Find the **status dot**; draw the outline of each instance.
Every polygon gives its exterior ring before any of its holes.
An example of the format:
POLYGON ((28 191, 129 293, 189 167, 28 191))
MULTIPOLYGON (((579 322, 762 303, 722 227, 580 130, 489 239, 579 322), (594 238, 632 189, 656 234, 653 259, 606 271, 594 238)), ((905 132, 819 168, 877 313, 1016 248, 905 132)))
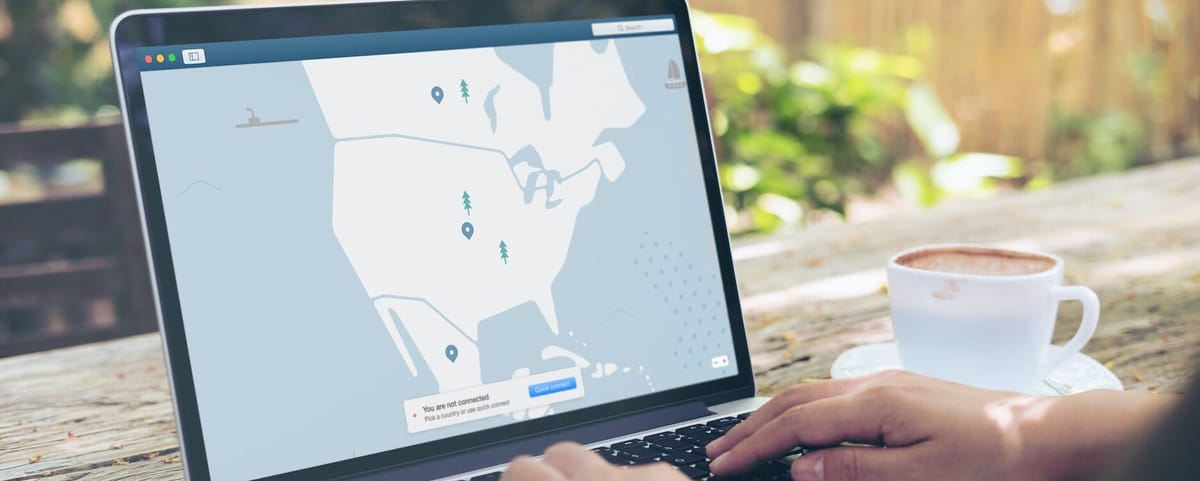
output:
POLYGON ((169 55, 168 53, 168 61, 171 62, 175 62, 176 60, 176 56, 174 53, 170 53, 169 55))
POLYGON ((156 61, 159 63, 165 62, 164 61, 164 55, 160 54, 159 53, 156 57, 156 61))
POLYGON ((150 55, 146 55, 144 58, 145 63, 149 64, 153 62, 153 57, 150 55))

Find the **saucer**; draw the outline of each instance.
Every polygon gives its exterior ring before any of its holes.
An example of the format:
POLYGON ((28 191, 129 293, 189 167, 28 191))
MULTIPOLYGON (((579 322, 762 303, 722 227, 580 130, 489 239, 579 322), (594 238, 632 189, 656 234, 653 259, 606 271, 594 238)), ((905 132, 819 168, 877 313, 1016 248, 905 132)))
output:
MULTIPOLYGON (((1031 394, 1047 396, 1067 395, 1096 389, 1123 390, 1123 386, 1117 376, 1097 361, 1082 353, 1076 353, 1061 364, 1047 377, 1046 381, 1038 385, 1031 394)), ((835 379, 857 377, 889 369, 901 369, 896 343, 881 343, 858 346, 844 352, 835 360, 831 368, 831 377, 835 379)), ((1062 348, 1058 346, 1050 345, 1048 354, 1059 352, 1062 348)))

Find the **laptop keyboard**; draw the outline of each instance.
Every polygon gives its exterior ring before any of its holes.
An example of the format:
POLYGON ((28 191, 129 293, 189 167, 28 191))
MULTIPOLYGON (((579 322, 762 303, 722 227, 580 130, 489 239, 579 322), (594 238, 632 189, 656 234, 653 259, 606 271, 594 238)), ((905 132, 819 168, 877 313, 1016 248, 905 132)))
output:
MULTIPOLYGON (((803 448, 797 448, 780 459, 759 465, 752 472, 733 477, 716 477, 708 471, 708 464, 711 460, 706 455, 705 446, 748 417, 750 413, 740 415, 727 417, 646 436, 642 438, 624 441, 607 446, 592 448, 596 453, 612 464, 622 466, 631 466, 661 462, 672 464, 690 479, 701 481, 790 481, 790 457, 806 452, 803 448)), ((498 481, 503 472, 495 472, 473 477, 468 481, 498 481)))

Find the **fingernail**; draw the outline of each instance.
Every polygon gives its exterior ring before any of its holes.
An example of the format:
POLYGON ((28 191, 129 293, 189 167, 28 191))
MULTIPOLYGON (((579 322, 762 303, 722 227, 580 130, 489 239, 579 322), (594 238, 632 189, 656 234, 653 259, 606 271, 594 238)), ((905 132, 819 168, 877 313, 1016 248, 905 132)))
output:
POLYGON ((824 481, 823 456, 802 456, 794 461, 791 470, 794 481, 824 481))
POLYGON ((715 470, 720 469, 720 466, 724 464, 724 459, 726 458, 726 454, 722 454, 716 458, 709 464, 710 470, 715 470))

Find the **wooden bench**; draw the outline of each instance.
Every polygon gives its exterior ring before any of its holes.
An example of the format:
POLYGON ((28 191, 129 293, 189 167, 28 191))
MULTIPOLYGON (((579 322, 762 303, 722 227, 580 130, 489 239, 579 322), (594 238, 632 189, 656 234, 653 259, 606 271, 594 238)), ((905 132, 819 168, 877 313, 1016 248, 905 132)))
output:
POLYGON ((156 324, 133 181, 122 124, 106 123, 59 129, 23 129, 0 126, 0 170, 10 170, 20 166, 38 171, 51 171, 66 162, 79 159, 95 159, 101 162, 104 189, 101 193, 80 195, 47 195, 37 200, 0 203, 0 357, 153 331, 156 324))

